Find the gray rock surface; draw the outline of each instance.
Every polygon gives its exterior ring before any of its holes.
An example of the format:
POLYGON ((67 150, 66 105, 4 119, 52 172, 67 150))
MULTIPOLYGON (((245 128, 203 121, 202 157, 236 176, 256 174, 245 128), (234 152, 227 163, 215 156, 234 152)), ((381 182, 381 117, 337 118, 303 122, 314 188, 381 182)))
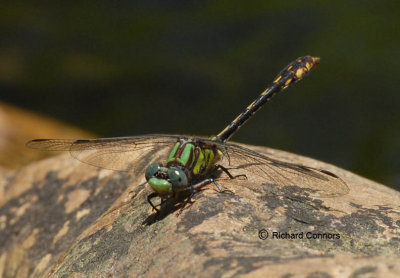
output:
POLYGON ((113 276, 138 277, 230 277, 234 276, 255 277, 400 277, 400 193, 384 186, 333 166, 307 158, 267 148, 248 147, 267 154, 273 153, 281 159, 331 171, 342 178, 350 189, 348 194, 334 198, 317 198, 301 194, 301 184, 288 188, 276 188, 267 181, 253 177, 249 180, 221 178, 220 184, 233 193, 218 193, 212 183, 194 196, 192 204, 187 206, 178 216, 180 204, 170 202, 156 215, 145 199, 151 191, 145 181, 142 167, 133 173, 117 172, 96 168, 76 161, 66 154, 36 162, 14 172, 0 171, 0 277, 109 277, 113 276), (291 239, 272 239, 274 232, 298 238, 291 239), (254 191, 242 185, 246 182, 257 183, 259 189, 254 191), (261 239, 268 232, 268 239, 261 239))

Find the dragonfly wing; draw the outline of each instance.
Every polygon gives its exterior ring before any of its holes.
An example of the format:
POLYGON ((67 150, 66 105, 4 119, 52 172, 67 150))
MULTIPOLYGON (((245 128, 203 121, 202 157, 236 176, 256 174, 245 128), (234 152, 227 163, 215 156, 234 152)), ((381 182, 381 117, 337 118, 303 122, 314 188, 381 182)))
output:
MULTIPOLYGON (((230 168, 238 169, 242 169, 250 173, 245 176, 252 175, 261 177, 267 182, 281 187, 290 186, 296 186, 300 187, 314 197, 338 197, 348 193, 349 189, 345 182, 340 177, 329 171, 292 163, 285 162, 272 158, 238 145, 232 144, 221 144, 220 147, 224 154, 222 162, 230 168)), ((242 182, 249 187, 254 188, 254 183, 242 182)))
POLYGON ((71 156, 83 162, 94 166, 112 170, 123 171, 127 171, 134 170, 140 164, 149 164, 158 161, 166 160, 167 156, 173 145, 180 137, 173 135, 147 135, 143 136, 123 137, 92 139, 38 139, 27 142, 27 146, 31 148, 52 151, 69 151, 71 156))

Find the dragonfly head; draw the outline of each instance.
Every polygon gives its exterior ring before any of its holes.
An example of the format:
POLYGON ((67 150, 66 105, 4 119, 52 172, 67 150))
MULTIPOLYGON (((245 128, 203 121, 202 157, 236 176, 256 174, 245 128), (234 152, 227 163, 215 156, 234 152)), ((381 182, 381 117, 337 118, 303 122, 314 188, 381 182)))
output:
POLYGON ((188 179, 186 173, 181 169, 177 167, 171 166, 173 167, 164 167, 157 163, 150 165, 147 169, 145 175, 147 181, 156 192, 160 195, 168 195, 183 190, 187 187, 188 183, 188 179))

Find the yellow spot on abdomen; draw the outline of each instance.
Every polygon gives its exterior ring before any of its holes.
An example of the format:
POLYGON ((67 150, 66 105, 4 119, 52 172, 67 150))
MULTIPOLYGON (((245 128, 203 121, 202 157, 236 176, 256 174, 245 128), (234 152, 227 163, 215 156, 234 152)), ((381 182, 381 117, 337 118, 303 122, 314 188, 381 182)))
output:
POLYGON ((249 111, 251 109, 254 104, 255 104, 256 100, 254 100, 247 108, 249 111))
POLYGON ((285 86, 287 86, 292 82, 292 78, 288 79, 285 83, 285 86))
POLYGON ((274 83, 276 83, 280 81, 282 77, 281 74, 280 76, 276 78, 273 82, 274 83))
POLYGON ((312 57, 313 63, 314 65, 319 63, 320 59, 319 57, 312 57))
POLYGON ((305 72, 304 68, 299 68, 296 72, 296 77, 299 78, 303 77, 305 73, 305 72))
POLYGON ((235 123, 237 123, 238 119, 242 116, 243 113, 239 114, 233 121, 235 123))

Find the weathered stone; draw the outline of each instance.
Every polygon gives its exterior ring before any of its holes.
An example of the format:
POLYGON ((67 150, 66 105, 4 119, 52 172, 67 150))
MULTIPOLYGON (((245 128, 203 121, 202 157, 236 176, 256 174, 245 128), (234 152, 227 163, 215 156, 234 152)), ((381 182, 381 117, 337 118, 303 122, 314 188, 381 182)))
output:
POLYGON ((95 168, 72 159, 67 155, 58 156, 31 164, 17 171, 0 173, 0 277, 36 277, 40 276, 65 277, 73 275, 77 277, 143 276, 158 277, 228 277, 240 275, 247 277, 379 277, 400 276, 400 193, 389 188, 330 165, 307 158, 267 148, 250 147, 267 155, 272 153, 281 159, 331 171, 342 178, 351 190, 347 195, 334 198, 317 198, 297 195, 301 190, 301 184, 288 188, 276 188, 266 181, 252 177, 251 181, 240 179, 230 180, 222 177, 220 184, 234 193, 219 193, 211 183, 193 197, 193 203, 189 205, 177 216, 180 208, 179 203, 168 202, 158 215, 154 212, 146 200, 147 195, 151 192, 142 174, 118 172, 95 168), (273 232, 279 232, 283 235, 297 237, 293 239, 272 239, 273 232), (252 190, 242 184, 248 182, 259 182, 259 190, 252 190), (263 229, 268 232, 269 238, 262 240, 263 229), (308 235, 325 238, 308 239, 308 235))

